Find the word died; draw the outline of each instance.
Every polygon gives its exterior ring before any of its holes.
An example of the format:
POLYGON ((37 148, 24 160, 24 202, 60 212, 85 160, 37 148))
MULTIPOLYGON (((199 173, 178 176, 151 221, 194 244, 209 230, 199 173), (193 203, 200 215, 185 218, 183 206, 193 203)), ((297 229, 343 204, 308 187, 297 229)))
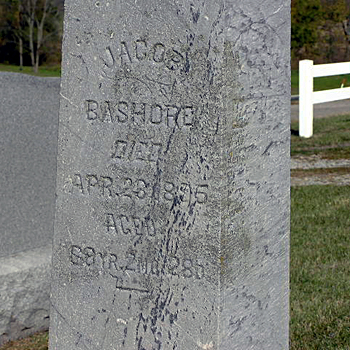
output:
POLYGON ((113 159, 118 159, 124 161, 134 161, 138 160, 144 162, 157 162, 160 158, 162 154, 163 148, 162 144, 157 142, 149 141, 130 141, 119 139, 114 142, 113 149, 111 157, 113 159))

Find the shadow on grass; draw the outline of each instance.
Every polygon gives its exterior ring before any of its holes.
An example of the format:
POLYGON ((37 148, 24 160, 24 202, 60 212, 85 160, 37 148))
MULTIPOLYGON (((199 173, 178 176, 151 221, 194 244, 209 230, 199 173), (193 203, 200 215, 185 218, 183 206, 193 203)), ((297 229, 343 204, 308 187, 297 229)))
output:
POLYGON ((295 136, 299 136, 299 130, 297 130, 291 129, 291 135, 295 136))

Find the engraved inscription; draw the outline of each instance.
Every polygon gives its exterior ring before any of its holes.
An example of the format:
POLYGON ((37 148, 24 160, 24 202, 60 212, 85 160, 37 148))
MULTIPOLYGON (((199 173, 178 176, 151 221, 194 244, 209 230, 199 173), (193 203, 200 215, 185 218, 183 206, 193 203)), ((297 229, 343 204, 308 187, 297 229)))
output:
POLYGON ((197 203, 201 204, 206 203, 208 199, 208 195, 207 191, 208 189, 208 185, 198 185, 195 187, 195 191, 192 191, 190 184, 186 183, 181 183, 178 188, 171 182, 166 182, 164 186, 164 190, 163 195, 164 199, 168 201, 174 201, 175 198, 182 202, 192 202, 193 198, 197 203))
POLYGON ((117 159, 125 161, 131 161, 138 160, 148 162, 155 162, 160 159, 163 150, 162 144, 157 142, 149 141, 128 141, 119 139, 114 142, 113 149, 111 156, 112 159, 117 159))
POLYGON ((156 236, 156 231, 154 223, 152 219, 148 217, 144 218, 140 218, 135 216, 115 215, 111 213, 106 213, 105 218, 104 225, 106 228, 107 233, 113 234, 118 234, 129 235, 133 236, 137 235, 141 236, 144 235, 152 237, 156 236))
POLYGON ((107 273, 113 277, 122 278, 121 273, 132 273, 143 275, 149 275, 162 276, 167 275, 187 278, 202 279, 205 273, 205 268, 201 259, 194 259, 190 257, 179 258, 179 257, 172 255, 167 256, 150 258, 137 256, 135 252, 128 252, 123 256, 119 256, 115 253, 101 252, 91 246, 83 247, 73 244, 70 248, 70 262, 74 265, 82 266, 90 268, 94 268, 107 273))
POLYGON ((144 61, 149 61, 160 64, 164 64, 166 68, 173 71, 182 68, 185 64, 185 54, 181 53, 176 47, 168 47, 161 42, 151 43, 144 39, 140 38, 132 42, 124 41, 120 41, 118 46, 107 46, 104 53, 101 57, 104 64, 103 70, 112 69, 117 66, 136 63, 144 61))
POLYGON ((154 104, 140 103, 125 101, 111 102, 113 101, 98 101, 90 99, 85 101, 85 115, 87 120, 96 121, 103 123, 131 123, 142 126, 149 125, 157 126, 158 125, 170 128, 175 128, 182 129, 191 127, 194 123, 194 119, 197 108, 193 106, 185 105, 182 106, 174 104, 165 105, 156 103, 154 104))
POLYGON ((123 177, 119 179, 108 176, 93 174, 84 174, 77 173, 69 177, 67 182, 70 183, 70 188, 67 193, 78 194, 89 196, 97 196, 109 198, 127 198, 133 200, 143 200, 148 198, 152 198, 159 201, 187 203, 191 204, 195 202, 199 204, 205 204, 208 200, 208 184, 192 184, 183 182, 176 184, 170 181, 161 181, 159 185, 152 185, 144 179, 138 178, 123 177))

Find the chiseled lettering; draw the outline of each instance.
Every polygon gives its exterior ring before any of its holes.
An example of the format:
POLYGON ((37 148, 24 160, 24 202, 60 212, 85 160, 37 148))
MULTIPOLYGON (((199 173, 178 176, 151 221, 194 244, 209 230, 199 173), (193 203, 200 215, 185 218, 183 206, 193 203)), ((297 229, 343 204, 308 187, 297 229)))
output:
POLYGON ((99 182, 97 176, 98 175, 94 175, 88 174, 87 176, 86 174, 87 184, 87 190, 90 195, 92 190, 92 189, 90 188, 99 186, 99 182))
POLYGON ((102 195, 102 196, 106 196, 113 197, 112 187, 113 183, 113 179, 111 177, 105 176, 101 176, 99 180, 99 184, 101 189, 102 195))
POLYGON ((125 123, 128 119, 129 108, 128 103, 124 101, 119 101, 117 105, 117 110, 116 114, 117 120, 121 123, 125 123))
POLYGON ((105 213, 105 219, 104 224, 107 229, 107 233, 108 232, 112 229, 117 231, 117 228, 116 223, 114 219, 114 215, 112 214, 107 213, 106 215, 105 213))
POLYGON ((164 61, 165 53, 165 46, 161 43, 156 43, 153 47, 153 61, 159 63, 164 61))
POLYGON ((114 253, 104 251, 100 252, 95 248, 88 246, 84 248, 77 245, 72 245, 69 250, 71 263, 76 266, 97 269, 107 273, 111 276, 120 279, 123 275, 131 273, 145 275, 153 275, 157 276, 166 275, 188 278, 200 279, 204 277, 205 269, 201 259, 194 259, 190 257, 185 257, 181 258, 177 256, 170 256, 166 255, 161 258, 155 258, 150 260, 145 257, 139 257, 133 252, 126 252, 124 259, 114 253))
POLYGON ((160 158, 162 150, 162 145, 161 143, 157 143, 151 142, 150 150, 149 159, 151 162, 155 162, 160 158))
MULTIPOLYGON (((161 181, 158 191, 155 191, 153 186, 147 181, 141 178, 131 178, 127 177, 119 178, 113 178, 109 176, 90 174, 82 175, 78 173, 68 177, 67 182, 72 185, 68 189, 68 193, 73 194, 78 194, 92 196, 99 196, 107 198, 117 198, 121 199, 126 198, 132 200, 141 200, 152 197, 158 201, 163 199, 167 202, 173 203, 176 197, 176 202, 181 203, 191 203, 204 204, 208 202, 208 184, 194 184, 182 182, 177 184, 167 181, 161 181)), ((154 162, 159 155, 158 153, 161 148, 160 144, 151 143, 150 145, 152 152, 149 156, 154 157, 154 162)), ((116 226, 111 217, 110 223, 105 226, 115 228, 116 226)))
POLYGON ((177 105, 173 104, 169 105, 164 105, 156 103, 152 104, 148 104, 144 102, 139 102, 117 101, 119 102, 103 101, 99 102, 91 99, 85 101, 85 113, 87 120, 94 121, 98 121, 102 123, 131 123, 142 126, 149 124, 155 126, 155 127, 160 126, 168 128, 186 129, 190 130, 190 128, 193 124, 197 109, 193 106, 183 105, 177 105))
POLYGON ((170 127, 175 127, 175 126, 179 127, 178 119, 180 112, 181 108, 178 107, 174 105, 168 105, 166 106, 166 110, 167 126, 170 127))
POLYGON ((122 41, 120 47, 120 51, 121 63, 123 64, 128 63, 132 63, 132 58, 131 58, 127 43, 124 41, 122 41))
POLYGON ((171 49, 167 51, 166 63, 166 67, 170 70, 175 70, 179 68, 180 68, 181 65, 183 65, 184 59, 183 55, 178 51, 174 49, 171 49))
POLYGON ((147 58, 147 43, 145 40, 139 39, 140 40, 136 40, 135 45, 135 49, 136 57, 139 61, 143 60, 147 58))
POLYGON ((132 103, 132 119, 135 124, 145 124, 146 118, 146 104, 144 103, 132 103))
POLYGON ((105 51, 105 57, 103 58, 102 59, 105 64, 108 68, 112 68, 115 64, 115 60, 112 52, 110 47, 107 47, 105 51))
POLYGON ((72 185, 80 190, 81 193, 84 194, 84 190, 83 185, 82 178, 80 174, 74 174, 72 181, 72 185))
POLYGON ((150 60, 158 64, 164 64, 166 68, 172 71, 179 69, 185 64, 184 54, 180 52, 178 48, 166 46, 162 42, 157 42, 153 44, 144 39, 140 38, 133 41, 121 41, 115 46, 108 46, 101 55, 101 59, 103 63, 103 71, 115 69, 116 65, 136 64, 146 60, 150 60), (119 63, 115 58, 119 56, 119 63))
POLYGON ((148 160, 147 157, 147 142, 143 142, 141 141, 136 145, 135 150, 135 155, 136 159, 138 159, 146 161, 148 160))
POLYGON ((114 143, 112 152, 111 157, 113 159, 119 159, 125 161, 131 161, 138 160, 148 162, 155 162, 161 157, 162 149, 162 144, 160 143, 149 141, 134 141, 116 140, 114 143))
POLYGON ((97 113, 99 105, 97 102, 98 101, 90 100, 86 100, 86 109, 87 115, 86 115, 88 120, 95 120, 98 118, 98 114, 97 113))
POLYGON ((157 104, 151 106, 151 117, 150 119, 151 123, 155 124, 159 124, 162 123, 163 117, 163 109, 161 105, 157 104))
POLYGON ((130 218, 124 215, 121 215, 120 218, 121 223, 122 233, 126 235, 133 233, 132 223, 130 218))
POLYGON ((114 144, 114 151, 112 155, 112 158, 123 158, 125 157, 128 144, 128 142, 123 140, 116 140, 114 144))
POLYGON ((113 111, 110 101, 104 101, 101 105, 101 121, 113 123, 115 121, 115 117, 113 111))
POLYGON ((104 225, 106 228, 107 233, 113 234, 140 236, 145 235, 153 238, 156 234, 155 226, 153 220, 148 217, 144 218, 140 218, 135 216, 117 215, 112 213, 106 213, 105 216, 104 225))
POLYGON ((194 108, 190 106, 186 106, 185 108, 184 106, 184 125, 189 126, 193 125, 193 121, 195 112, 195 108, 194 108))

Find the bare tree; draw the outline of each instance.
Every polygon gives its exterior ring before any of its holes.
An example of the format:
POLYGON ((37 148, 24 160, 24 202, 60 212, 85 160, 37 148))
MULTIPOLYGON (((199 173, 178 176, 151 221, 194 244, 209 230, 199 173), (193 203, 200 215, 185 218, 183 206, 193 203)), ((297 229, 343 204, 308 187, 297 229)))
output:
POLYGON ((17 11, 15 15, 16 17, 15 25, 15 29, 14 33, 18 41, 19 47, 19 56, 20 70, 24 69, 23 68, 23 41, 24 31, 22 25, 22 20, 21 16, 22 10, 22 6, 20 1, 17 1, 17 11))
POLYGON ((35 73, 39 72, 38 71, 40 56, 42 47, 45 40, 54 33, 50 32, 45 33, 45 26, 47 22, 48 17, 57 17, 58 12, 54 5, 53 0, 22 0, 23 10, 23 14, 26 20, 28 28, 28 37, 31 62, 35 73))
POLYGON ((346 47, 345 56, 344 60, 347 61, 349 60, 349 55, 350 37, 350 16, 346 18, 348 19, 343 20, 342 23, 344 33, 347 43, 346 47))
POLYGON ((19 50, 19 56, 20 70, 23 66, 23 51, 25 32, 23 20, 22 15, 22 4, 21 0, 9 0, 1 3, 0 22, 2 22, 2 26, 0 27, 2 39, 6 42, 14 42, 18 44, 19 50))

